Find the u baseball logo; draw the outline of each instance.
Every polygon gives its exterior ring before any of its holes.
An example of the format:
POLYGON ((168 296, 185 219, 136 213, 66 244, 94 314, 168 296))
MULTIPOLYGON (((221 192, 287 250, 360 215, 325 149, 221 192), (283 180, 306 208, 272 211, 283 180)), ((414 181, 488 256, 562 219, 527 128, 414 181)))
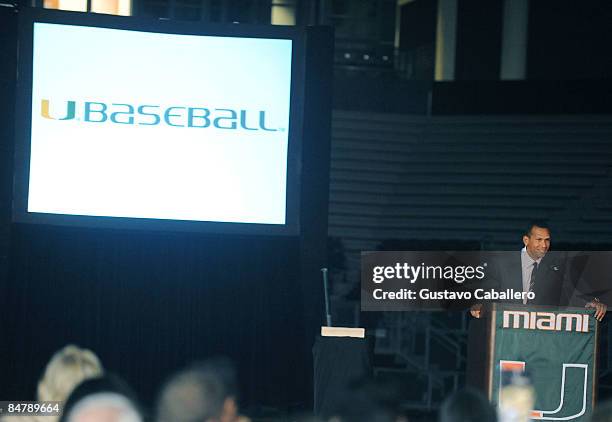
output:
POLYGON ((78 104, 79 111, 77 116, 77 101, 72 100, 66 101, 65 114, 63 112, 63 107, 55 105, 54 112, 64 117, 52 116, 50 112, 50 101, 42 98, 40 113, 43 118, 53 120, 81 120, 87 123, 106 123, 122 125, 153 126, 163 124, 170 127, 203 128, 212 128, 224 130, 235 130, 277 132, 285 132, 286 128, 281 127, 277 128, 271 127, 267 117, 266 110, 180 106, 166 106, 151 104, 136 105, 127 103, 108 103, 96 101, 83 101, 78 104))

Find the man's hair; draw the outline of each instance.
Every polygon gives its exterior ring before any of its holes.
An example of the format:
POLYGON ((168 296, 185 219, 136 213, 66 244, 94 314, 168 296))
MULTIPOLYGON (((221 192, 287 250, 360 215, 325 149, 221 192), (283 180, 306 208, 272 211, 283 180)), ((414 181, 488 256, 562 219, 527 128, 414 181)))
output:
POLYGON ((533 220, 528 223, 529 224, 525 227, 524 236, 530 237, 531 235, 532 229, 535 227, 546 229, 550 232, 550 227, 548 222, 544 220, 533 220))
POLYGON ((216 358, 194 365, 174 375, 164 386, 158 399, 156 415, 157 422, 203 422, 221 416, 226 399, 231 398, 237 399, 237 386, 235 369, 231 362, 224 358, 216 358))
POLYGON ((74 345, 68 345, 55 353, 47 365, 44 373, 38 385, 38 390, 37 394, 38 400, 45 401, 64 401, 76 386, 84 380, 102 375, 103 369, 98 357, 90 350, 80 348, 74 345))
POLYGON ((438 421, 441 422, 497 422, 497 416, 496 411, 483 394, 476 390, 470 389, 466 389, 457 392, 446 399, 443 403, 440 409, 438 421))

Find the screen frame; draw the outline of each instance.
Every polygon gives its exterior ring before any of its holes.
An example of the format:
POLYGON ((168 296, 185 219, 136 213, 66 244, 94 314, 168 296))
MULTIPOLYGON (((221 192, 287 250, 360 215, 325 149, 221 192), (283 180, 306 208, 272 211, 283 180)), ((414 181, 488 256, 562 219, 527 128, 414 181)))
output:
POLYGON ((234 24, 214 24, 195 22, 172 21, 165 19, 158 20, 87 13, 58 11, 38 8, 22 8, 19 13, 15 132, 15 163, 12 211, 13 223, 20 223, 70 226, 101 227, 117 229, 136 229, 160 231, 185 231, 240 234, 296 236, 300 234, 300 221, 301 167, 304 102, 305 50, 306 34, 304 28, 299 27, 234 24), (279 39, 292 40, 290 107, 288 140, 285 221, 285 225, 275 224, 198 221, 144 218, 94 216, 27 212, 30 166, 32 108, 33 56, 33 41, 34 23, 45 23, 84 26, 113 29, 185 35, 279 39))

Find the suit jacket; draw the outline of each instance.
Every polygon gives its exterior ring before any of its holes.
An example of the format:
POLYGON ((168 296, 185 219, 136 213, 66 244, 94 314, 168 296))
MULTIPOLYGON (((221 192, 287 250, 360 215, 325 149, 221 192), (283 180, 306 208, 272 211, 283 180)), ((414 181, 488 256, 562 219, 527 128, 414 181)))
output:
MULTIPOLYGON (((533 305, 567 306, 567 298, 566 259, 562 253, 549 252, 544 256, 540 262, 536 276, 534 288, 535 299, 528 302, 533 305)), ((513 289, 518 292, 523 292, 523 287, 521 257, 521 251, 514 252, 501 252, 493 264, 494 265, 493 276, 495 288, 500 290, 513 289)), ((511 300, 510 303, 522 303, 522 300, 511 300)))

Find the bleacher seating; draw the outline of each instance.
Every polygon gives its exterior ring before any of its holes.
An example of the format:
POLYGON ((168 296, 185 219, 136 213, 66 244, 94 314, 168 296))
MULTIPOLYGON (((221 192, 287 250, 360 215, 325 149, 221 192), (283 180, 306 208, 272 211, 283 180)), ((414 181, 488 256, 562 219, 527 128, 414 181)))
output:
POLYGON ((612 118, 607 116, 503 116, 499 117, 479 116, 430 117, 335 111, 333 117, 329 223, 329 235, 342 239, 346 249, 349 274, 355 276, 361 250, 374 250, 384 239, 433 240, 450 239, 478 241, 487 249, 515 249, 521 247, 520 234, 526 222, 533 219, 548 219, 554 228, 554 242, 610 242, 612 221, 612 118))

